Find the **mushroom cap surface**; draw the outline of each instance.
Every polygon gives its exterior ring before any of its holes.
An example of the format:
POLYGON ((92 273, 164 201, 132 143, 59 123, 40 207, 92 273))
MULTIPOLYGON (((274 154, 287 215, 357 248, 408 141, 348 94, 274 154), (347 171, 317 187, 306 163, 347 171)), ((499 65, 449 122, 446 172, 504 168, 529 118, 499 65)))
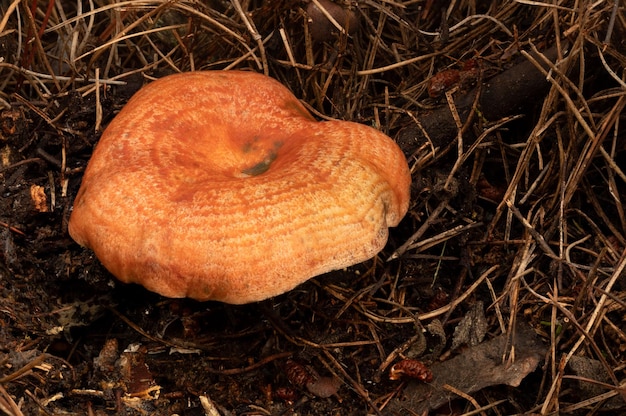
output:
POLYGON ((401 150, 390 138, 375 129, 356 123, 340 121, 317 122, 285 86, 270 78, 253 72, 229 71, 200 71, 168 76, 152 82, 136 93, 106 128, 88 163, 69 222, 69 233, 76 242, 93 250, 103 265, 122 282, 138 283, 160 295, 239 304, 262 300, 288 291, 312 277, 361 262, 375 256, 387 242, 388 227, 397 225, 408 209, 411 179, 407 162, 401 150))

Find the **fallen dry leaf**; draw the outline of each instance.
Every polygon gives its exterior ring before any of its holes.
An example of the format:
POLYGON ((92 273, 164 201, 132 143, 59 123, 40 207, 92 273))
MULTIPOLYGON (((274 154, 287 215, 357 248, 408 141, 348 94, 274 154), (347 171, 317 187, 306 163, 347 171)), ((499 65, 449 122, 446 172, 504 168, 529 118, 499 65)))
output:
POLYGON ((455 350, 462 345, 474 346, 480 344, 483 340, 487 332, 488 326, 484 312, 484 305, 482 301, 477 301, 458 324, 455 329, 453 337, 453 341, 451 349, 455 350))
POLYGON ((425 411, 435 409, 458 397, 442 386, 449 385, 467 394, 471 394, 486 387, 500 384, 504 384, 516 387, 520 384, 524 377, 535 369, 544 355, 547 347, 541 342, 532 329, 524 325, 519 325, 516 329, 514 341, 516 358, 514 363, 502 362, 502 358, 507 348, 508 335, 501 335, 491 340, 467 349, 461 354, 447 361, 433 364, 430 368, 433 374, 433 381, 428 384, 421 382, 410 382, 400 397, 394 399, 387 408, 391 413, 396 412, 406 414, 407 410, 420 414, 425 411))
MULTIPOLYGON (((601 362, 592 358, 581 356, 572 356, 568 363, 568 368, 575 376, 581 378, 577 380, 567 380, 566 385, 574 391, 573 396, 581 400, 587 400, 603 394, 608 391, 606 385, 612 385, 611 380, 601 362), (596 380, 598 384, 594 383, 596 380)), ((618 395, 606 401, 601 409, 606 410, 613 410, 623 408, 626 397, 618 395)))

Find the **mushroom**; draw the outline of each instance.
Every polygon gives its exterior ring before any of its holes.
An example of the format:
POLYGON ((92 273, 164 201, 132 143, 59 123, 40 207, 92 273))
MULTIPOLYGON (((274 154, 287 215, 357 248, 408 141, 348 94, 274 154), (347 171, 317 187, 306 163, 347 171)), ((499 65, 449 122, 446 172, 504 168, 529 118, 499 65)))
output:
POLYGON ((288 291, 312 277, 367 260, 377 254, 387 242, 388 227, 396 226, 408 210, 410 174, 406 159, 394 141, 374 128, 352 122, 338 121, 317 122, 288 89, 269 77, 250 72, 232 71, 203 71, 167 76, 149 84, 136 93, 105 130, 86 169, 69 222, 69 234, 78 243, 93 250, 103 265, 122 282, 139 284, 166 297, 186 297, 237 304, 259 301, 288 291))
POLYGON ((352 35, 359 29, 359 22, 357 14, 348 7, 344 7, 329 0, 313 0, 306 6, 307 22, 312 39, 316 42, 323 42, 332 40, 336 37, 337 33, 341 32, 352 35))

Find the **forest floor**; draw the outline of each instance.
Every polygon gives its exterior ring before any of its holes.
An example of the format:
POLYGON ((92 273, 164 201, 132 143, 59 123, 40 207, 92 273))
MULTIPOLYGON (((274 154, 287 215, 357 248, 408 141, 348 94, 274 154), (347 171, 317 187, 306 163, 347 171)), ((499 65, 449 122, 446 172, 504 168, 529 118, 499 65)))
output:
POLYGON ((623 1, 503 1, 362 0, 358 2, 303 1, 139 0, 118 1, 2 0, 0 8, 0 412, 9 415, 199 415, 616 414, 626 409, 626 214, 621 201, 626 198, 626 72, 626 15, 623 1), (268 74, 290 89, 316 118, 349 120, 376 127, 398 141, 414 174, 409 214, 391 233, 387 247, 373 260, 315 278, 276 298, 242 306, 161 297, 138 286, 119 283, 88 250, 75 243, 66 231, 69 215, 88 160, 106 125, 142 85, 173 72, 240 69, 268 74))

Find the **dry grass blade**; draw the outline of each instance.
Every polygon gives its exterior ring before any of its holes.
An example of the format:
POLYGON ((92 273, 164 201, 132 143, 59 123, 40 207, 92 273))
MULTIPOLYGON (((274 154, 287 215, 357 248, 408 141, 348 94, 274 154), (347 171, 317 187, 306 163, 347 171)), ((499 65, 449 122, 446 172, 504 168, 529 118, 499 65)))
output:
POLYGON ((8 416, 22 416, 24 415, 18 406, 10 395, 1 384, 0 387, 0 409, 8 416))

